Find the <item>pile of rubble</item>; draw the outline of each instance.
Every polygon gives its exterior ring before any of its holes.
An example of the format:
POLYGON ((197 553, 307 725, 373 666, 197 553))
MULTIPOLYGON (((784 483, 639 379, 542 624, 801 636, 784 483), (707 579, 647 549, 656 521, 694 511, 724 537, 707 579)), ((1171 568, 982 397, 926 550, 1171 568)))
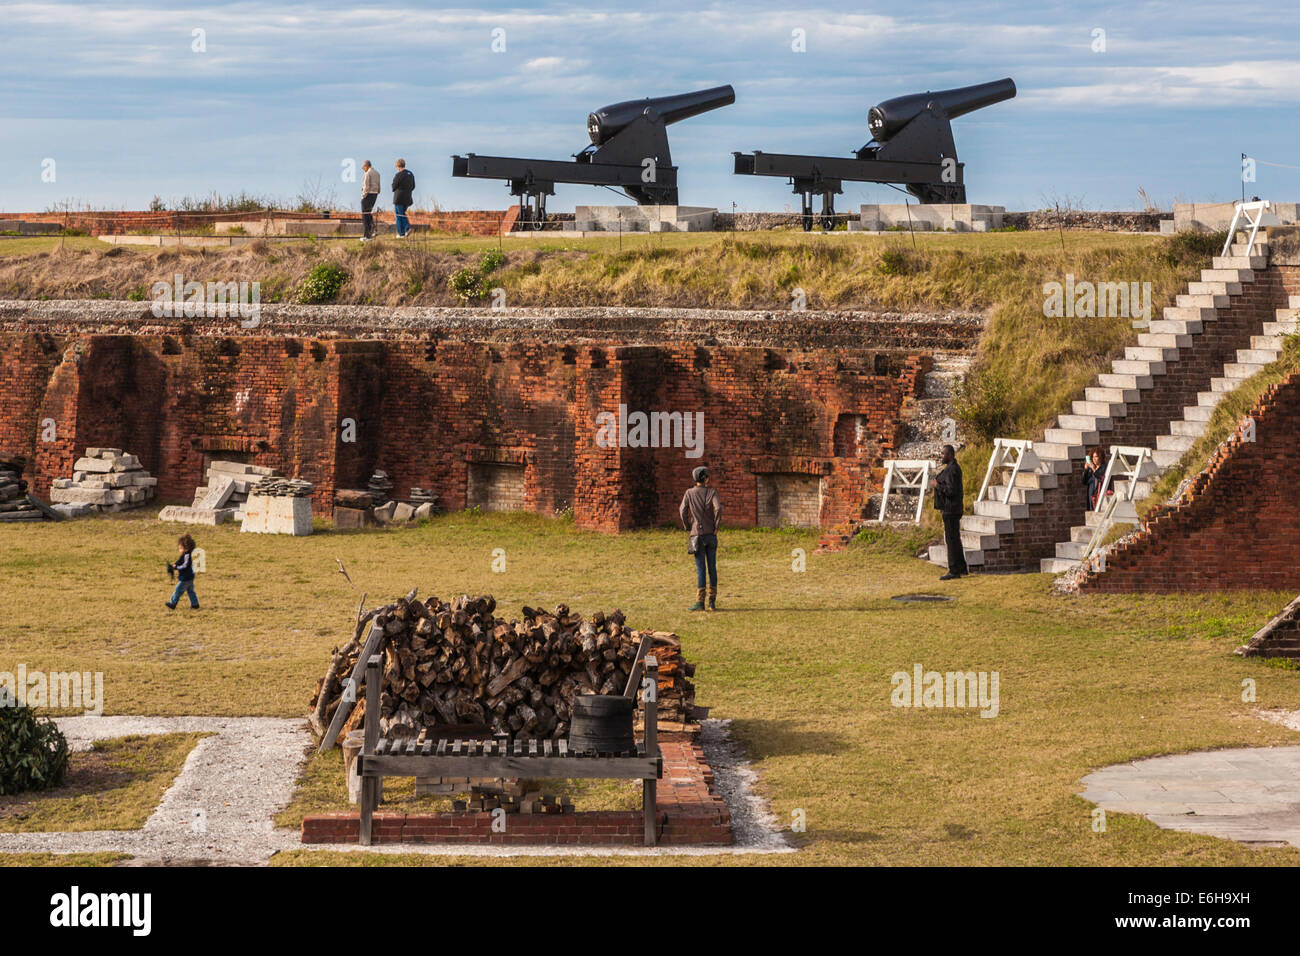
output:
POLYGON ((114 448, 87 448, 84 456, 74 463, 74 473, 72 479, 62 478, 53 480, 50 498, 57 511, 68 517, 76 517, 94 512, 116 512, 142 506, 152 499, 157 481, 142 468, 137 457, 114 448))
POLYGON ((231 520, 242 520, 248 495, 258 482, 273 475, 273 470, 268 467, 233 461, 215 460, 210 463, 205 475, 206 485, 197 487, 192 506, 170 506, 163 508, 159 515, 160 520, 201 524, 218 525, 231 520))
POLYGON ((367 490, 371 496, 374 505, 384 505, 389 499, 389 494, 393 487, 393 483, 385 471, 376 470, 369 481, 367 490))
POLYGON ((430 489, 412 486, 406 500, 398 500, 390 497, 394 484, 386 472, 377 469, 370 478, 366 489, 339 489, 335 491, 334 525, 336 529, 361 528, 376 525, 400 524, 432 516, 438 511, 437 502, 439 496, 430 489))
POLYGON ((262 479, 253 487, 251 495, 267 497, 310 497, 314 491, 314 485, 310 482, 303 480, 271 476, 262 479))
POLYGON ((47 512, 35 498, 27 493, 27 482, 21 477, 25 466, 25 459, 0 460, 0 522, 39 521, 48 517, 47 512))

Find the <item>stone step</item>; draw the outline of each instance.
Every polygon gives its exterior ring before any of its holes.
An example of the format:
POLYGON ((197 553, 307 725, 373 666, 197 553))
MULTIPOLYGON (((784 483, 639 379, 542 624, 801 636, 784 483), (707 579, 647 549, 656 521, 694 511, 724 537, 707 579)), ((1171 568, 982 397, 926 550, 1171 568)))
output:
POLYGON ((1171 321, 1195 321, 1200 322, 1217 320, 1217 312, 1214 308, 1170 306, 1163 308, 1161 314, 1164 319, 1171 321))
POLYGON ((1101 419, 1112 419, 1125 417, 1127 412, 1127 405, 1121 402, 1085 400, 1073 400, 1071 407, 1073 414, 1081 416, 1091 416, 1101 419))
POLYGON ((1275 310, 1274 320, 1281 322, 1291 322, 1300 321, 1300 308, 1294 307, 1289 308, 1280 308, 1275 310))
POLYGON ((1196 319, 1187 320, 1179 319, 1164 319, 1160 320, 1153 320, 1149 325, 1148 330, 1153 333, 1167 333, 1196 335, 1203 331, 1203 321, 1196 319))
POLYGON ((1263 364, 1238 362, 1224 364, 1224 377, 1231 379, 1245 380, 1265 368, 1263 364))
MULTIPOLYGON (((1260 335, 1251 337, 1251 350, 1269 351, 1277 353, 1281 352, 1285 344, 1285 335, 1260 335)), ((1240 351, 1237 357, 1241 357, 1240 351)))
MULTIPOLYGON (((1043 499, 1043 489, 1034 487, 1026 487, 1017 485, 1012 487, 1010 497, 1006 501, 1012 505, 1028 505, 1041 503, 1043 499)), ((999 485, 990 485, 986 491, 984 503, 1001 504, 1007 496, 1007 487, 1004 483, 999 485)))
POLYGON ((1113 374, 1154 375, 1164 375, 1167 367, 1163 361, 1149 361, 1122 359, 1112 361, 1111 370, 1113 374))
POLYGON ((1052 557, 1040 559, 1040 573, 1059 574, 1073 569, 1080 566, 1081 562, 1073 559, 1052 557))
POLYGON ((1223 392, 1212 391, 1197 392, 1198 406, 1212 409, 1216 407, 1224 396, 1223 392))
MULTIPOLYGON (((1094 444, 1100 439, 1097 430, 1086 430, 1078 428, 1065 427, 1047 428, 1044 434, 1044 444, 1051 445, 1079 446, 1083 445, 1094 444)), ((1047 451, 1046 456, 1050 458, 1066 458, 1075 456, 1067 454, 1052 454, 1047 451)), ((1038 455, 1041 461, 1044 457, 1044 452, 1040 450, 1038 455)))
POLYGON ((1048 489, 1057 487, 1058 481, 1054 472, 1020 472, 1015 476, 1014 487, 1028 489, 1048 489))
MULTIPOLYGON (((947 550, 945 545, 932 545, 929 549, 929 558, 930 562, 946 568, 948 564, 947 557, 947 550)), ((979 551, 966 550, 965 556, 968 567, 975 567, 984 565, 984 557, 983 552, 979 551)))
POLYGON ((1178 349, 1191 347, 1194 341, 1192 335, 1184 333, 1157 333, 1143 332, 1137 337, 1138 347, 1149 348, 1160 348, 1177 352, 1178 349))
POLYGON ((1280 350, 1264 348, 1255 348, 1252 340, 1252 349, 1238 349, 1236 354, 1239 364, 1265 366, 1275 362, 1280 354, 1280 350))
POLYGON ((1170 422, 1170 426, 1171 434, 1178 436, 1188 436, 1195 438, 1200 437, 1205 431, 1205 421, 1196 419, 1185 419, 1181 420, 1175 420, 1170 422))
POLYGON ((1257 254, 1249 256, 1235 254, 1227 256, 1215 256, 1212 260, 1212 269, 1246 269, 1254 271, 1259 271, 1267 268, 1268 260, 1267 255, 1257 254))
POLYGON ((1175 348, 1139 344, 1141 345, 1125 347, 1125 361, 1141 361, 1163 363, 1179 360, 1179 350, 1175 348))
MULTIPOLYGON (((1035 448, 1038 452, 1045 471, 1055 474, 1063 474, 1072 471, 1072 460, 1085 458, 1086 452, 1086 445, 1081 443, 1073 444, 1059 443, 1051 441, 1046 441, 1039 443, 1035 442, 1035 448)), ((1090 441, 1094 443, 1099 439, 1094 437, 1090 441)), ((1048 433, 1058 430, 1048 428, 1048 433)))
POLYGON ((1204 294, 1234 296, 1241 294, 1241 283, 1234 281, 1229 282, 1211 281, 1193 281, 1188 284, 1188 294, 1204 294))
POLYGON ((1181 459, 1183 453, 1182 451, 1166 449, 1157 449, 1152 453, 1152 458, 1156 465, 1162 469, 1166 469, 1178 463, 1181 459))
POLYGON ((1201 308, 1209 308, 1213 309, 1226 308, 1229 304, 1230 298, 1227 294, 1205 293, 1186 293, 1177 295, 1175 300, 1178 307, 1201 308))
POLYGON ((1135 375, 1108 373, 1103 373, 1098 376, 1098 384, 1104 388, 1143 390, 1153 388, 1153 381, 1151 375, 1135 375))
MULTIPOLYGON (((1030 511, 1028 504, 1015 501, 1003 503, 1000 498, 996 500, 974 501, 973 508, 975 515, 1007 519, 1025 519, 1029 517, 1030 511)), ((1040 502, 1041 500, 1041 492, 1037 492, 1040 502)))
POLYGON ((1289 304, 1290 308, 1300 310, 1300 295, 1289 295, 1289 304))
MULTIPOLYGON (((1070 531, 1070 536, 1069 541, 1073 543, 1088 544, 1091 540, 1095 532, 1095 528, 1086 524, 1082 526, 1073 526, 1070 531)), ((1094 512, 1087 513, 1091 516, 1094 512)))
POLYGON ((1253 282, 1254 274, 1251 270, 1233 269, 1203 269, 1200 274, 1202 283, 1224 282, 1233 283, 1244 283, 1253 282))
POLYGON ((1231 392, 1241 384, 1241 380, 1234 378, 1218 377, 1211 379, 1210 383, 1212 392, 1224 393, 1231 392))
POLYGON ((1085 400, 1089 402, 1104 402, 1118 405, 1136 402, 1140 400, 1140 391, 1135 387, 1124 388, 1120 387, 1088 386, 1085 390, 1085 400))
POLYGON ((1014 529, 1015 521, 1011 518, 978 513, 964 516, 962 520, 962 531, 978 532, 982 535, 991 535, 1010 534, 1014 529))
POLYGON ((1074 560, 1076 562, 1080 562, 1087 548, 1087 542, 1079 542, 1071 540, 1067 542, 1059 542, 1055 544, 1056 557, 1074 560))
POLYGON ((1056 424, 1058 428, 1063 429, 1098 432, 1113 430, 1113 422, 1109 417, 1096 415, 1070 413, 1058 416, 1056 424))
POLYGON ((1213 414, 1214 408, 1210 406, 1196 405, 1196 406, 1183 406, 1184 421, 1192 421, 1204 423, 1208 423, 1213 414))
POLYGON ((1300 321, 1293 319, 1288 320, 1284 320, 1265 322, 1263 325, 1262 330, 1265 335, 1276 336, 1284 336, 1294 334, 1300 331, 1300 321))
POLYGON ((1195 441, 1195 437, 1186 435, 1161 435, 1157 437, 1157 450, 1164 451, 1176 451, 1180 452, 1185 451, 1191 447, 1195 441))
POLYGON ((962 518, 961 539, 964 547, 968 550, 988 551, 999 549, 999 540, 997 534, 987 534, 975 529, 966 529, 967 521, 974 517, 969 515, 962 518))
POLYGON ((1230 255, 1241 256, 1247 255, 1249 250, 1250 254, 1268 256, 1269 247, 1265 236, 1262 232, 1257 234, 1255 244, 1251 247, 1248 234, 1240 234, 1239 237, 1234 237, 1234 242, 1229 248, 1230 255))

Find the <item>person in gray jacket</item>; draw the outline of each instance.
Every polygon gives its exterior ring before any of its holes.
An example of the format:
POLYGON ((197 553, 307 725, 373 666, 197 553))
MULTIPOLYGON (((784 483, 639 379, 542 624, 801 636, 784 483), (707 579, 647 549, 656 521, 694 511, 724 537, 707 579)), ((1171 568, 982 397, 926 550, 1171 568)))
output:
POLYGON ((374 169, 370 161, 366 159, 363 163, 363 194, 361 206, 363 217, 363 232, 362 243, 375 238, 375 227, 373 211, 381 189, 381 180, 378 171, 374 169))
POLYGON ((718 491, 708 486, 710 472, 705 466, 694 468, 692 475, 695 485, 685 492, 679 508, 679 516, 684 527, 691 535, 689 551, 695 558, 697 573, 697 601, 687 610, 694 611, 716 611, 717 579, 716 556, 718 543, 717 534, 722 512, 718 491), (706 571, 708 582, 706 607, 706 571))

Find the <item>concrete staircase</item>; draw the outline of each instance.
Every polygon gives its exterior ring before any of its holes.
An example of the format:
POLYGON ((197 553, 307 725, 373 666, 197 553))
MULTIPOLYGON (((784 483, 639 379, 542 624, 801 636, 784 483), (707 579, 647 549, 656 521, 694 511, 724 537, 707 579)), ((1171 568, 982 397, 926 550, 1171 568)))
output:
MULTIPOLYGON (((1165 373, 1165 363, 1178 361, 1181 351, 1196 347, 1195 339, 1216 316, 1216 310, 1227 306, 1229 297, 1240 293, 1242 283, 1252 281, 1255 272, 1267 266, 1269 248, 1264 240, 1257 237, 1254 254, 1247 259, 1241 235, 1227 257, 1215 257, 1210 270, 1203 270, 1201 282, 1190 283, 1188 294, 1177 296, 1177 306, 1165 310, 1166 321, 1152 324, 1151 333, 1139 336, 1139 347, 1126 349, 1126 358, 1150 362, 1150 378, 1158 385, 1158 377, 1165 373), (1187 317, 1170 319, 1170 312, 1187 317), (1184 310, 1199 310, 1196 317, 1184 310)), ((1222 376, 1211 379, 1211 390, 1199 392, 1196 406, 1184 406, 1182 418, 1170 421, 1167 433, 1158 436, 1152 456, 1154 467, 1150 476, 1136 483, 1134 503, 1147 498, 1159 477, 1182 457, 1204 433, 1216 406, 1226 395, 1279 357, 1285 336, 1300 331, 1300 296, 1290 296, 1287 308, 1277 309, 1276 320, 1265 324, 1262 335, 1252 336, 1249 349, 1237 349, 1236 362, 1225 363, 1222 376)), ((1079 545, 1082 525, 1072 529, 1071 540, 1057 543, 1055 557, 1042 559, 1041 570, 1052 574, 1078 567, 1091 534, 1079 545)), ((1136 511, 1131 516, 1115 518, 1117 522, 1138 523, 1136 511)), ((1087 518, 1095 526, 1095 513, 1089 513, 1087 518)))
MULTIPOLYGON (((1061 415, 1032 448, 1036 459, 1032 469, 1017 475, 1009 500, 1004 503, 1006 485, 990 483, 983 500, 975 502, 973 514, 962 518, 962 538, 968 566, 981 567, 987 563, 987 554, 1000 548, 1000 537, 1017 531, 1016 522, 1029 520, 1031 505, 1042 503, 1044 492, 1054 488, 1084 459, 1090 446, 1100 443, 1133 403, 1141 402, 1173 364, 1197 346, 1197 339, 1216 316, 1268 262, 1268 248, 1263 237, 1257 237, 1253 254, 1246 256, 1246 235, 1238 233, 1227 257, 1216 257, 1196 282, 1140 334, 1136 343, 1073 404, 1069 414, 1061 415)), ((1169 433, 1158 438, 1154 456, 1158 470, 1138 483, 1135 501, 1148 495, 1160 472, 1174 464, 1204 430, 1210 414, 1222 395, 1278 357, 1282 336, 1294 328, 1299 297, 1292 297, 1289 309, 1281 309, 1265 335, 1253 338, 1250 349, 1238 350, 1237 362, 1225 365, 1223 377, 1214 380, 1211 392, 1201 392, 1197 406, 1184 408, 1184 419, 1170 423, 1169 433)), ((1086 523, 1071 530, 1071 540, 1057 544, 1057 557, 1042 559, 1042 570, 1055 573, 1077 565, 1079 549, 1091 539, 1091 529, 1080 543, 1086 523)), ((930 561, 947 566, 946 548, 937 545, 930 549, 930 561)))

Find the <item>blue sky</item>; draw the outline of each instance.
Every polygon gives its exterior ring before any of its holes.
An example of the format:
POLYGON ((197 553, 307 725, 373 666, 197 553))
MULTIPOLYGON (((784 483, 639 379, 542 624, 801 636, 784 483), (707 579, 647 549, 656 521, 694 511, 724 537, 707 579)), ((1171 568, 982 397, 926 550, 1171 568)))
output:
MULTIPOLYGON (((818 3, 815 10, 767 0, 702 4, 659 0, 653 3, 419 5, 330 3, 147 4, 0 2, 0 210, 42 210, 63 202, 105 208, 144 208, 150 199, 245 192, 288 199, 313 186, 351 205, 358 187, 340 179, 343 160, 371 158, 388 179, 394 157, 404 156, 418 178, 417 205, 501 209, 510 201, 503 183, 450 178, 450 155, 459 151, 566 159, 586 144, 585 114, 606 103, 730 83, 737 89, 736 105, 674 125, 669 131, 684 204, 778 211, 794 201, 783 181, 731 175, 732 149, 845 155, 865 142, 867 108, 892 95, 1014 77, 1020 96, 954 122, 971 201, 1031 210, 1065 197, 1093 209, 1135 209, 1140 186, 1157 201, 1228 201, 1240 195, 1239 154, 1300 168, 1300 13, 1292 2, 1079 4, 970 2, 818 3), (791 50, 794 30, 806 32, 806 53, 791 50), (491 50, 495 28, 505 29, 505 53, 491 50), (54 182, 41 181, 44 160, 54 159, 54 182), (205 31, 206 51, 194 52, 194 30, 205 31), (1097 29, 1105 30, 1105 51, 1093 51, 1097 29)), ((1278 200, 1300 199, 1300 170, 1262 165, 1249 192, 1278 200)), ((560 186, 549 208, 619 201, 595 187, 560 186)), ((841 209, 899 198, 889 187, 847 184, 841 209)))

